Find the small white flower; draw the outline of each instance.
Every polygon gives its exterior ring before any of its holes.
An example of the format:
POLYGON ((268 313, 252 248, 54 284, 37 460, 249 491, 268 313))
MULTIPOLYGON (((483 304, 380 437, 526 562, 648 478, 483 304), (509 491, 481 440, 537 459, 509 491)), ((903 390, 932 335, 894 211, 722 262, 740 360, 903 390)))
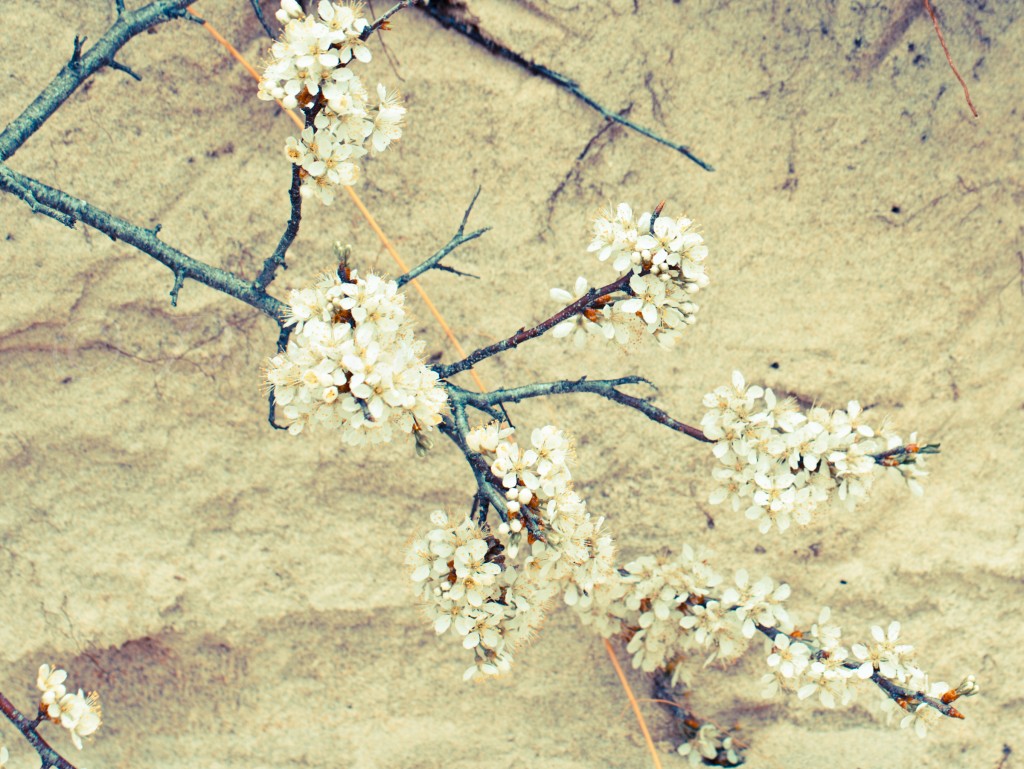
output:
POLYGON ((60 714, 58 719, 60 724, 70 732, 72 741, 80 751, 83 746, 81 738, 89 736, 95 732, 102 723, 100 706, 98 694, 91 692, 87 697, 80 688, 77 693, 67 693, 59 701, 60 714))
MULTIPOLYGON (((596 310, 591 308, 560 323, 552 329, 552 335, 557 338, 562 338, 572 335, 575 346, 582 347, 588 336, 594 334, 601 335, 601 328, 595 320, 599 317, 596 310)), ((565 306, 573 303, 587 294, 589 287, 587 279, 581 276, 576 279, 573 293, 560 288, 554 288, 550 289, 550 295, 553 300, 565 306)))
POLYGON ((939 714, 937 710, 924 703, 910 706, 910 712, 901 719, 900 728, 907 728, 912 726, 915 732, 920 739, 926 737, 929 727, 934 726, 939 720, 939 714))

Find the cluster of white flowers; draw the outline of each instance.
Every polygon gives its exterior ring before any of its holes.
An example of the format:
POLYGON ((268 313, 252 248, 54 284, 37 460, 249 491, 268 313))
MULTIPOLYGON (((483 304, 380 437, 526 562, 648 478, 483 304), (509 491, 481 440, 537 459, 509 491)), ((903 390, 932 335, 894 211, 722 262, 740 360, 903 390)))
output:
POLYGON ((649 672, 659 668, 672 669, 672 684, 689 672, 680 662, 691 653, 706 655, 705 665, 716 659, 727 661, 737 657, 760 625, 788 632, 792 627, 783 603, 790 593, 788 584, 776 585, 770 577, 764 577, 753 584, 745 570, 736 571, 734 585, 718 590, 724 580, 708 564, 706 555, 697 553, 687 545, 675 557, 644 556, 629 563, 611 579, 573 603, 585 624, 592 625, 606 637, 626 632, 633 666, 649 672))
POLYGON ((544 617, 544 609, 554 591, 506 562, 504 549, 499 540, 467 517, 458 522, 451 522, 443 511, 435 511, 430 518, 434 526, 424 538, 415 541, 406 559, 435 630, 440 635, 451 630, 462 639, 463 647, 474 651, 474 662, 464 673, 467 680, 479 674, 496 675, 509 670, 515 649, 524 641, 529 639, 544 617))
MULTIPOLYGON (((767 664, 771 670, 762 679, 765 697, 772 697, 782 690, 795 691, 800 699, 815 697, 825 707, 832 708, 849 703, 853 697, 853 685, 869 680, 876 674, 912 692, 922 692, 947 704, 960 697, 976 694, 979 690, 972 675, 954 690, 944 682, 929 683, 928 675, 915 664, 913 646, 899 642, 900 622, 891 622, 886 630, 877 625, 871 628, 872 643, 854 643, 848 648, 840 644, 842 632, 838 626, 830 624, 830 611, 826 606, 808 633, 799 638, 780 634, 766 642, 767 664)), ((905 728, 912 725, 919 736, 925 736, 927 727, 940 718, 940 713, 931 705, 913 698, 897 700, 885 695, 881 708, 891 717, 896 711, 902 714, 900 725, 905 728)))
POLYGON ((916 477, 926 474, 922 467, 924 453, 934 453, 936 446, 920 447, 913 438, 906 446, 885 422, 877 432, 863 422, 863 408, 854 400, 845 409, 830 412, 817 406, 802 414, 791 399, 778 400, 772 390, 746 384, 742 375, 734 371, 731 386, 722 386, 704 396, 703 403, 709 410, 700 423, 706 436, 716 442, 712 451, 722 465, 712 471, 720 485, 709 495, 712 503, 730 502, 735 511, 745 510, 746 517, 759 522, 760 532, 767 533, 773 525, 783 532, 794 522, 807 525, 818 507, 835 495, 849 512, 865 498, 873 482, 875 469, 886 465, 903 476, 913 494, 923 493, 916 477))
MULTIPOLYGON (((627 294, 621 298, 601 297, 588 309, 556 326, 552 333, 559 338, 573 334, 575 343, 581 346, 590 333, 624 343, 637 333, 650 333, 665 347, 672 347, 686 326, 693 323, 698 308, 691 297, 709 284, 703 263, 707 255, 707 247, 691 221, 683 216, 677 219, 660 215, 660 211, 643 213, 636 219, 629 204, 621 203, 616 211, 595 220, 594 237, 588 249, 602 261, 612 260, 612 265, 620 276, 630 274, 627 294)), ((575 283, 575 295, 560 288, 551 289, 551 298, 563 303, 571 303, 588 292, 588 281, 581 276, 575 283)))
POLYGON ((279 101, 287 108, 302 107, 315 112, 312 125, 308 125, 299 136, 287 139, 285 153, 292 163, 301 167, 303 194, 316 194, 325 205, 331 203, 339 187, 353 185, 358 178, 358 160, 367 154, 368 146, 380 153, 401 136, 401 126, 406 112, 397 95, 378 83, 374 101, 359 78, 347 66, 354 60, 369 62, 372 56, 361 35, 369 26, 367 19, 357 17, 358 8, 322 0, 314 11, 306 15, 295 0, 284 0, 277 16, 284 26, 281 39, 271 47, 272 61, 266 68, 260 81, 258 95, 262 99, 279 101))
MULTIPOLYGON (((69 730, 73 742, 78 749, 83 749, 82 738, 93 734, 101 724, 101 711, 98 694, 93 692, 86 695, 80 688, 77 693, 68 692, 64 684, 67 678, 67 671, 44 663, 38 670, 37 685, 42 693, 38 710, 53 722, 69 730)), ((0 755, 0 766, 7 760, 5 756, 0 755)))
POLYGON ((548 426, 532 431, 530 449, 519 446, 513 429, 492 424, 472 430, 467 437, 469 449, 485 458, 497 484, 506 490, 507 518, 493 535, 468 518, 453 523, 440 511, 431 515, 435 528, 414 543, 407 559, 438 634, 454 629, 466 648, 475 650, 475 663, 465 672, 468 679, 480 673, 494 675, 508 670, 515 649, 541 623, 545 605, 561 591, 569 600, 612 578, 614 567, 614 547, 611 537, 602 531, 603 519, 590 516, 582 499, 573 491, 567 462, 571 453, 570 441, 558 428, 548 426))
MULTIPOLYGON (((645 556, 614 569, 614 545, 573 489, 568 463, 572 450, 568 438, 553 425, 532 431, 530 446, 519 445, 514 429, 493 423, 467 433, 467 450, 485 461, 494 486, 504 489, 507 509, 496 532, 468 517, 453 522, 440 510, 430 516, 434 528, 414 543, 406 559, 437 634, 452 632, 476 657, 464 676, 495 675, 509 670, 515 650, 539 628, 547 605, 557 594, 604 637, 623 636, 634 667, 647 671, 669 670, 673 686, 689 672, 683 661, 697 654, 707 663, 734 660, 758 631, 765 635, 769 671, 762 680, 766 697, 787 689, 832 709, 851 700, 853 684, 879 677, 910 692, 929 692, 944 703, 978 691, 972 678, 953 691, 944 684, 931 684, 914 662, 912 646, 898 642, 899 624, 872 628, 873 643, 841 646, 842 630, 831 623, 827 607, 808 631, 796 630, 785 606, 791 589, 765 576, 755 581, 741 568, 727 585, 708 563, 707 556, 687 546, 675 557, 645 556)), ((738 756, 739 748, 715 726, 704 724, 678 751, 694 763, 717 756, 738 756)), ((918 694, 894 703, 904 714, 901 724, 922 732, 939 713, 918 694)), ((846 419, 857 430, 856 411, 846 419)))
POLYGON ((371 274, 362 279, 352 270, 343 281, 337 273, 324 274, 312 288, 290 291, 286 324, 294 326, 285 352, 269 360, 265 375, 293 435, 302 431, 306 425, 317 424, 342 431, 343 440, 351 444, 390 441, 393 430, 417 434, 439 423, 447 399, 436 374, 421 362, 423 343, 415 340, 404 309, 404 295, 399 292, 396 282, 371 274))
POLYGON ((683 742, 677 749, 678 754, 687 758, 691 766, 705 766, 712 763, 721 753, 725 763, 718 765, 731 766, 737 766, 743 763, 742 751, 734 739, 715 724, 708 722, 701 725, 690 740, 683 742))

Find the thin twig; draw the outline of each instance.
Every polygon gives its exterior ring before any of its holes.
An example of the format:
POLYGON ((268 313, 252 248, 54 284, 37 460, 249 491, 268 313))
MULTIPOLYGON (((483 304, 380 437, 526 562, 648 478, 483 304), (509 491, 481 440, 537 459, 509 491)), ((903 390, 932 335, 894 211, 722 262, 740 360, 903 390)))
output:
POLYGON ((923 0, 924 6, 931 18, 941 46, 947 59, 947 61, 953 72, 963 89, 966 100, 973 116, 977 118, 979 114, 971 99, 968 88, 964 80, 953 61, 940 27, 936 14, 928 0, 923 0))
POLYGON ((278 268, 287 268, 285 261, 287 251, 297 236, 301 220, 301 208, 302 204, 301 187, 301 166, 293 164, 291 185, 289 191, 289 196, 291 211, 287 225, 272 255, 267 258, 259 274, 253 283, 254 288, 264 292, 274 279, 278 268))
POLYGON ((120 240, 145 253, 171 269, 177 282, 178 276, 196 281, 240 300, 259 310, 280 324, 284 304, 233 273, 197 260, 166 244, 149 230, 142 228, 75 197, 18 173, 0 162, 0 188, 30 202, 25 195, 53 210, 92 226, 115 240, 120 240))
POLYGON ((477 25, 462 21, 441 12, 435 3, 418 6, 444 27, 454 30, 486 48, 493 53, 514 63, 534 74, 549 80, 571 93, 606 119, 623 125, 632 130, 678 152, 705 170, 710 172, 715 170, 712 165, 696 156, 688 147, 671 141, 605 107, 584 92, 578 84, 570 78, 543 65, 530 61, 518 53, 483 35, 477 25))
POLYGON ((250 0, 250 3, 257 18, 269 38, 273 40, 277 38, 275 34, 268 24, 264 16, 259 0, 250 0))
POLYGON ((410 5, 415 0, 401 0, 396 5, 391 8, 362 31, 359 38, 364 41, 368 39, 374 32, 382 27, 386 29, 386 25, 391 16, 410 5))
POLYGON ((452 415, 443 420, 437 428, 461 450, 474 475, 477 485, 477 494, 482 495, 495 510, 502 520, 507 520, 507 510, 506 499, 498 490, 498 480, 493 476, 485 459, 479 454, 469 449, 465 437, 470 432, 465 413, 465 407, 455 404, 452 409, 452 415))
POLYGON ((76 37, 75 54, 33 102, 0 133, 0 161, 6 161, 24 144, 88 77, 104 66, 114 66, 114 56, 132 37, 157 24, 176 18, 185 18, 191 15, 184 10, 192 0, 157 0, 136 11, 122 13, 120 7, 117 20, 96 44, 82 55, 81 50, 82 40, 76 37))
POLYGON ((445 265, 440 264, 441 260, 459 246, 467 242, 477 238, 491 229, 489 226, 472 232, 467 235, 463 233, 469 217, 482 189, 478 187, 470 203, 465 212, 458 229, 448 243, 434 254, 395 280, 400 288, 423 273, 433 268, 443 270, 467 277, 476 277, 461 272, 445 265))
POLYGON ((563 321, 583 312, 597 301, 615 292, 626 288, 633 273, 628 272, 604 287, 592 289, 582 297, 539 324, 529 329, 523 328, 504 340, 483 348, 478 349, 459 361, 445 366, 435 366, 434 369, 442 379, 446 379, 460 372, 470 369, 483 360, 497 354, 516 347, 529 340, 539 336, 563 321))
MULTIPOLYGON (((667 669, 659 668, 654 671, 652 678, 652 701, 661 705, 671 716, 681 738, 686 742, 691 741, 705 724, 710 724, 716 727, 722 736, 732 737, 733 749, 738 750, 747 747, 733 735, 731 730, 727 729, 708 719, 700 718, 679 701, 672 684, 672 675, 667 669)), ((729 767, 741 765, 743 760, 738 764, 731 763, 726 748, 719 747, 716 756, 704 761, 704 765, 715 765, 729 767)))

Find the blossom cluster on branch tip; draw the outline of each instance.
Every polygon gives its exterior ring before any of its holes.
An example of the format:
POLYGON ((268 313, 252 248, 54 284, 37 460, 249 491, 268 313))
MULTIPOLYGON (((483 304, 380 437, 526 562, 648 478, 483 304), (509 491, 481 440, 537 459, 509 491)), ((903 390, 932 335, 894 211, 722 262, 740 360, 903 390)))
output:
POLYGON ((351 444, 389 442, 394 430, 415 434, 418 442, 426 442, 422 432, 440 423, 447 399, 435 373, 422 363, 423 341, 416 341, 404 308, 404 297, 395 282, 370 273, 365 279, 346 269, 344 280, 335 272, 321 276, 314 287, 290 291, 285 326, 294 326, 286 350, 267 361, 266 377, 291 433, 297 434, 310 424, 340 430, 344 441, 351 444))
MULTIPOLYGON (((594 225, 594 238, 588 248, 601 261, 611 260, 613 268, 621 276, 630 274, 627 291, 596 298, 585 310, 555 327, 553 334, 557 337, 573 335, 576 345, 582 345, 591 334, 621 343, 645 332, 654 336, 663 347, 672 347, 684 328, 694 322, 698 306, 692 300, 693 295, 709 284, 704 265, 708 250, 691 220, 660 215, 660 210, 635 217, 630 206, 622 202, 615 211, 597 219, 594 225)), ((568 304, 584 296, 589 291, 587 278, 579 277, 574 287, 575 295, 559 287, 551 290, 552 299, 568 304)))
POLYGON ((747 385, 739 372, 734 372, 731 386, 722 386, 704 396, 703 403, 709 410, 700 423, 706 436, 715 441, 713 452, 721 465, 712 471, 719 485, 709 496, 713 504, 729 502, 735 511, 744 510, 747 517, 758 522, 760 531, 765 534, 774 526, 782 532, 793 522, 808 525, 819 506, 835 497, 850 512, 865 498, 873 482, 876 469, 884 466, 901 475, 914 495, 923 493, 917 478, 924 475, 923 454, 937 452, 938 445, 920 446, 913 435, 906 445, 885 421, 877 430, 865 424, 863 408, 854 400, 845 409, 830 411, 816 406, 803 414, 792 399, 778 399, 771 389, 747 385))
POLYGON ((340 188, 357 182, 359 171, 357 161, 370 150, 382 152, 400 137, 406 110, 395 93, 378 84, 373 99, 358 76, 347 66, 354 61, 369 62, 372 54, 361 37, 370 22, 358 16, 362 8, 321 0, 315 11, 305 14, 295 0, 284 0, 277 16, 284 26, 281 38, 271 48, 272 61, 265 69, 259 84, 258 98, 279 101, 287 108, 301 107, 311 115, 313 122, 296 137, 289 137, 285 147, 286 156, 301 169, 303 194, 316 196, 329 205, 340 188))
POLYGON ((38 708, 40 713, 53 722, 67 729, 76 748, 83 749, 82 737, 86 737, 94 733, 103 722, 98 693, 92 692, 87 695, 80 688, 76 693, 67 691, 65 684, 67 671, 44 663, 38 670, 37 685, 42 693, 38 708))
MULTIPOLYGON (((877 676, 915 694, 895 699, 885 695, 880 706, 891 722, 893 713, 901 713, 900 727, 913 726, 919 736, 924 737, 928 727, 940 720, 941 714, 935 707, 919 698, 922 693, 946 705, 961 697, 974 695, 979 691, 973 676, 968 676, 961 685, 954 689, 944 682, 929 682, 929 676, 916 665, 913 646, 899 642, 900 623, 894 621, 884 630, 879 625, 871 628, 872 642, 852 644, 849 648, 840 644, 842 632, 838 626, 830 624, 830 611, 826 606, 808 633, 790 636, 780 633, 766 642, 767 664, 771 670, 762 677, 765 697, 773 697, 780 691, 795 691, 800 699, 815 698, 825 707, 832 708, 849 703, 853 697, 853 686, 877 676)), ((951 715, 960 716, 953 708, 951 715)))
MULTIPOLYGON (((704 666, 715 660, 727 662, 737 658, 757 631, 765 635, 768 672, 763 678, 764 696, 770 697, 782 690, 795 691, 800 699, 814 698, 827 709, 850 703, 854 685, 878 678, 913 693, 897 699, 884 695, 883 710, 902 710, 902 727, 913 725, 922 737, 927 726, 939 718, 941 712, 918 696, 923 693, 946 705, 958 698, 979 691, 972 675, 954 690, 944 683, 931 683, 914 661, 912 646, 898 643, 899 623, 891 623, 887 630, 872 627, 872 643, 855 643, 848 649, 840 644, 842 630, 830 622, 830 610, 826 607, 807 631, 796 630, 784 604, 791 591, 787 584, 776 585, 768 576, 753 582, 745 570, 736 571, 732 585, 725 586, 704 557, 687 546, 675 557, 644 556, 628 564, 574 603, 584 623, 593 626, 604 636, 623 635, 634 666, 648 672, 660 669, 670 671, 673 685, 690 674, 685 661, 693 654, 707 655, 704 666)), ((726 748, 723 733, 714 738, 710 728, 679 749, 695 763, 694 753, 710 758, 712 747, 718 752, 726 748)))
POLYGON ((468 517, 453 521, 441 510, 431 514, 432 529, 413 543, 406 560, 437 634, 453 631, 474 654, 474 661, 464 674, 467 679, 480 675, 495 675, 509 670, 515 650, 531 637, 544 619, 546 607, 559 592, 569 595, 590 591, 614 573, 614 548, 611 537, 603 531, 603 519, 590 516, 582 499, 573 491, 568 462, 571 452, 569 439, 553 425, 532 431, 529 448, 518 444, 514 430, 493 424, 471 430, 466 439, 470 450, 487 464, 494 485, 505 490, 506 507, 501 525, 494 531, 468 517))

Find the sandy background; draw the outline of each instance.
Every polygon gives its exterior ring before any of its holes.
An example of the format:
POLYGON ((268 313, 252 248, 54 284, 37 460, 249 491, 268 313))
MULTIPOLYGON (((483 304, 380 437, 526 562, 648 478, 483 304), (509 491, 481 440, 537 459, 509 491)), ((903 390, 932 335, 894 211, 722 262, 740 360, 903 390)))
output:
MULTIPOLYGON (((709 175, 675 153, 602 120, 566 93, 487 53, 418 12, 402 12, 387 39, 398 75, 375 47, 374 74, 407 94, 410 124, 398 149, 369 164, 360 193, 409 262, 422 260, 450 237, 476 185, 485 187, 470 224, 495 228, 451 262, 484 278, 476 283, 433 272, 423 282, 467 346, 483 345, 549 313, 548 287, 608 275, 585 251, 591 214, 623 199, 645 208, 662 199, 702 223, 712 251, 699 321, 672 355, 646 345, 624 354, 595 346, 581 353, 546 338, 481 368, 490 387, 580 375, 644 373, 662 387, 658 405, 696 424, 702 395, 739 368, 751 379, 835 408, 853 397, 944 447, 920 500, 886 478, 855 517, 833 512, 809 528, 763 537, 743 518, 706 505, 712 464, 706 447, 584 396, 513 409, 524 427, 555 421, 578 437, 577 483, 595 511, 608 516, 625 558, 690 542, 713 547, 720 572, 742 567, 791 582, 791 613, 806 623, 828 604, 851 638, 897 617, 926 670, 953 683, 975 671, 984 693, 926 741, 880 724, 872 690, 848 710, 827 712, 793 698, 765 704, 758 695, 763 658, 755 649, 733 669, 700 671, 690 701, 701 714, 742 728, 751 767, 1018 767, 1024 759, 1022 457, 1024 319, 1023 4, 1016 2, 940 2, 944 31, 983 116, 973 120, 917 0, 856 3, 468 0, 468 11, 490 35, 578 80, 594 97, 692 148, 719 169, 709 175)), ((245 306, 192 282, 170 308, 171 274, 147 257, 82 226, 73 232, 0 196, 0 532, 0 688, 22 708, 31 708, 37 665, 57 661, 79 686, 101 690, 106 725, 80 755, 55 727, 45 733, 87 767, 544 767, 650 767, 650 760, 600 642, 560 610, 507 678, 484 685, 462 684, 463 651, 435 637, 411 600, 403 549, 433 508, 466 509, 473 477, 448 444, 418 462, 409 444, 351 451, 327 435, 293 437, 268 429, 257 373, 275 338, 273 324, 245 306)), ((11 166, 145 226, 163 223, 162 239, 197 257, 252 277, 287 219, 288 167, 279 150, 292 124, 255 96, 255 84, 200 27, 176 22, 131 42, 120 57, 146 79, 106 70, 85 85, 11 161, 11 166)), ((97 39, 112 20, 112 2, 0 3, 4 69, 0 122, 17 115, 67 59, 76 32, 97 39)), ((310 205, 277 295, 328 265, 333 240, 351 242, 364 267, 396 270, 354 208, 343 198, 332 209, 310 205)), ((244 0, 205 0, 196 8, 254 61, 268 45, 244 0)), ((415 295, 409 301, 432 348, 454 356, 415 295)), ((37 765, 27 745, 2 725, 14 769, 37 765)), ((655 704, 646 709, 655 737, 670 749, 671 725, 655 704)))

